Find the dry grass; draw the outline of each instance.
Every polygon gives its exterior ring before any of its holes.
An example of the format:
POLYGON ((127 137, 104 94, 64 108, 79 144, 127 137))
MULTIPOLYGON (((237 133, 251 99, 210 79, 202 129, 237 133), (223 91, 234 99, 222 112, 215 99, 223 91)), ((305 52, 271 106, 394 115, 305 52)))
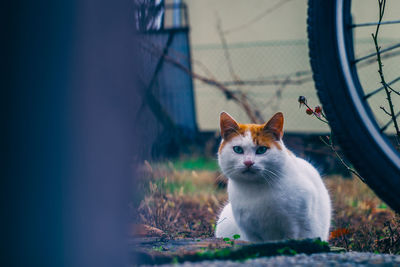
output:
POLYGON ((343 179, 340 177, 331 177, 324 181, 329 189, 332 199, 334 212, 332 222, 330 244, 337 246, 345 247, 348 251, 364 251, 382 253, 400 254, 400 216, 396 214, 384 203, 363 183, 358 178, 348 179, 343 179))
POLYGON ((213 235, 215 224, 215 220, 221 207, 227 198, 225 191, 219 188, 217 181, 219 181, 219 173, 215 171, 177 170, 171 163, 160 165, 151 165, 146 163, 142 172, 139 191, 144 193, 141 200, 137 205, 133 205, 132 209, 138 213, 139 217, 139 223, 147 224, 162 230, 171 238, 184 237, 209 237, 213 235))
MULTIPOLYGON (((178 167, 174 164, 151 164, 145 163, 141 173, 142 179, 139 183, 139 189, 140 197, 132 202, 132 213, 139 214, 137 223, 142 223, 163 230, 170 238, 189 237, 209 237, 213 235, 217 215, 227 198, 226 192, 217 170, 197 170, 192 166, 187 169, 178 167)), ((357 179, 344 179, 338 176, 332 176, 324 179, 332 198, 334 212, 332 221, 330 245, 343 247, 350 251, 363 251, 398 254, 400 253, 400 217, 378 199, 368 187, 357 179)))

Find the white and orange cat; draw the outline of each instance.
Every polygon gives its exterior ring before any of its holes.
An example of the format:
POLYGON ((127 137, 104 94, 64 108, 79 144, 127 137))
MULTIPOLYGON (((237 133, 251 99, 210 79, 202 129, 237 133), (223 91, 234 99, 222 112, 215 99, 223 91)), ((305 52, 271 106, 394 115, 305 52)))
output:
POLYGON ((231 237, 236 234, 240 234, 240 239, 253 242, 259 242, 275 240, 313 238, 319 237, 323 240, 327 240, 329 232, 331 215, 331 207, 330 198, 318 172, 310 163, 296 156, 286 148, 282 140, 283 132, 283 113, 277 113, 266 123, 261 125, 253 124, 238 124, 228 113, 222 112, 220 116, 220 124, 222 139, 219 149, 218 156, 219 165, 223 173, 228 179, 228 191, 229 201, 222 211, 218 219, 216 227, 216 237, 231 237))

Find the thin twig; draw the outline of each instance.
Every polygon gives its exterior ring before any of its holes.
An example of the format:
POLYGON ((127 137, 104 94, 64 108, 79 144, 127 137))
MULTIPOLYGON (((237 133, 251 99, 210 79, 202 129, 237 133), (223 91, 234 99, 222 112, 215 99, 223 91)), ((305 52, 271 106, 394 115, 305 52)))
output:
POLYGON ((160 55, 164 57, 165 61, 171 64, 185 72, 193 78, 201 81, 218 89, 225 95, 227 99, 232 100, 237 103, 242 107, 248 116, 252 123, 263 123, 260 122, 255 110, 253 109, 247 96, 239 90, 235 92, 225 86, 218 81, 213 79, 208 78, 193 72, 187 67, 177 60, 167 54, 163 55, 162 52, 157 49, 152 49, 146 46, 142 46, 143 49, 153 54, 160 56, 160 55))
POLYGON ((400 92, 395 90, 388 84, 386 84, 387 86, 391 91, 392 92, 400 96, 400 92))
MULTIPOLYGON (((351 173, 358 177, 361 181, 365 183, 365 179, 354 169, 348 164, 346 162, 343 158, 338 152, 335 146, 333 139, 333 135, 332 131, 331 131, 329 136, 325 136, 325 137, 328 141, 327 143, 322 136, 319 136, 320 140, 333 151, 335 155, 340 161, 343 166, 351 173)), ((326 116, 321 107, 321 109, 320 113, 316 113, 307 103, 307 99, 304 97, 299 97, 300 107, 302 106, 300 105, 305 105, 307 108, 311 110, 313 115, 319 120, 329 125, 330 126, 326 116)))
POLYGON ((337 151, 333 143, 332 139, 332 132, 329 137, 327 136, 329 143, 325 141, 322 137, 322 136, 319 137, 321 141, 333 151, 338 159, 339 159, 342 165, 350 172, 358 177, 361 181, 365 183, 365 181, 363 177, 354 169, 347 164, 342 157, 337 151))
POLYGON ((242 85, 255 86, 276 85, 301 85, 305 83, 313 81, 313 80, 312 76, 307 77, 298 79, 292 79, 292 75, 288 74, 285 79, 266 79, 248 80, 232 81, 228 81, 220 82, 223 84, 228 86, 233 85, 242 85))
POLYGON ((220 38, 221 44, 224 51, 224 55, 227 63, 230 74, 233 80, 236 81, 240 82, 241 79, 239 77, 235 72, 234 70, 232 61, 230 55, 225 36, 222 30, 222 23, 219 15, 216 11, 217 25, 217 31, 220 38))
POLYGON ((389 116, 391 116, 390 112, 389 112, 382 106, 380 106, 380 109, 384 111, 384 113, 385 113, 389 116))
POLYGON ((257 22, 263 18, 267 15, 271 13, 287 3, 291 1, 292 0, 282 0, 278 2, 273 6, 267 9, 253 18, 251 19, 247 22, 241 25, 228 29, 224 31, 225 34, 229 34, 233 32, 241 30, 257 22))
POLYGON ((381 81, 381 83, 384 88, 386 94, 386 98, 389 106, 390 112, 386 111, 382 106, 381 108, 384 112, 390 116, 393 122, 396 132, 396 136, 397 136, 396 140, 399 145, 400 145, 399 139, 400 137, 400 131, 397 120, 396 115, 394 108, 391 93, 396 90, 394 90, 386 83, 385 78, 383 72, 383 65, 381 57, 380 48, 378 44, 378 36, 381 23, 382 19, 384 15, 386 3, 386 0, 378 0, 379 8, 379 18, 375 33, 376 34, 372 33, 372 37, 374 42, 376 53, 378 65, 378 71, 381 81))
MULTIPOLYGON (((381 129, 381 130, 379 131, 384 132, 387 128, 393 121, 390 119, 381 129)), ((400 116, 400 111, 396 114, 396 118, 400 116)))
MULTIPOLYGON (((230 54, 225 36, 222 30, 222 23, 218 13, 216 13, 217 23, 217 29, 221 42, 224 53, 224 54, 232 80, 237 82, 240 83, 241 81, 240 77, 236 73, 234 69, 232 60, 230 54)), ((256 103, 255 103, 249 98, 247 98, 247 94, 242 91, 241 92, 242 95, 246 96, 246 99, 253 108, 254 112, 254 114, 257 118, 257 121, 261 123, 265 121, 264 120, 262 116, 260 111, 258 109, 256 103)))

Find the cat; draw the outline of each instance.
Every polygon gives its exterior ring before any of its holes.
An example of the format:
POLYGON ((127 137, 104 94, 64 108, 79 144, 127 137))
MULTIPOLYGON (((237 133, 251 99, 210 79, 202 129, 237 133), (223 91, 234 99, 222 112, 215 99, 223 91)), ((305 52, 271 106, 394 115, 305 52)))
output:
POLYGON ((318 172, 309 162, 296 156, 286 148, 282 140, 284 118, 282 112, 277 112, 266 124, 238 124, 228 113, 222 112, 220 116, 220 127, 222 139, 218 153, 218 162, 222 172, 228 179, 228 184, 227 188, 229 201, 220 214, 216 226, 215 237, 231 238, 235 235, 240 235, 241 240, 253 242, 261 242, 288 239, 320 238, 324 240, 328 240, 331 216, 331 201, 327 190, 318 172))

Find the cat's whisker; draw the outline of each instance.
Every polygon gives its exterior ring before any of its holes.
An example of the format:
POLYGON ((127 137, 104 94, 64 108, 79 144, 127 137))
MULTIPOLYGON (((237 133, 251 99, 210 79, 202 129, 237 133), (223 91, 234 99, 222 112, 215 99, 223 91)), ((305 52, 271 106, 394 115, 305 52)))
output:
POLYGON ((277 176, 282 176, 286 174, 282 171, 278 169, 273 169, 275 170, 269 169, 266 168, 265 170, 266 170, 273 173, 277 176))
POLYGON ((283 176, 283 173, 275 170, 275 171, 268 169, 268 171, 274 175, 276 176, 274 177, 278 177, 283 176))
POLYGON ((263 175, 264 174, 265 174, 269 184, 270 184, 275 181, 279 179, 279 175, 271 170, 267 169, 264 169, 263 175), (272 175, 272 176, 270 175, 271 173, 272 175))
MULTIPOLYGON (((239 169, 235 166, 231 166, 233 167, 225 168, 224 171, 227 177, 228 176, 233 172, 231 171, 236 171, 239 169)), ((224 173, 221 174, 224 175, 224 173)))

